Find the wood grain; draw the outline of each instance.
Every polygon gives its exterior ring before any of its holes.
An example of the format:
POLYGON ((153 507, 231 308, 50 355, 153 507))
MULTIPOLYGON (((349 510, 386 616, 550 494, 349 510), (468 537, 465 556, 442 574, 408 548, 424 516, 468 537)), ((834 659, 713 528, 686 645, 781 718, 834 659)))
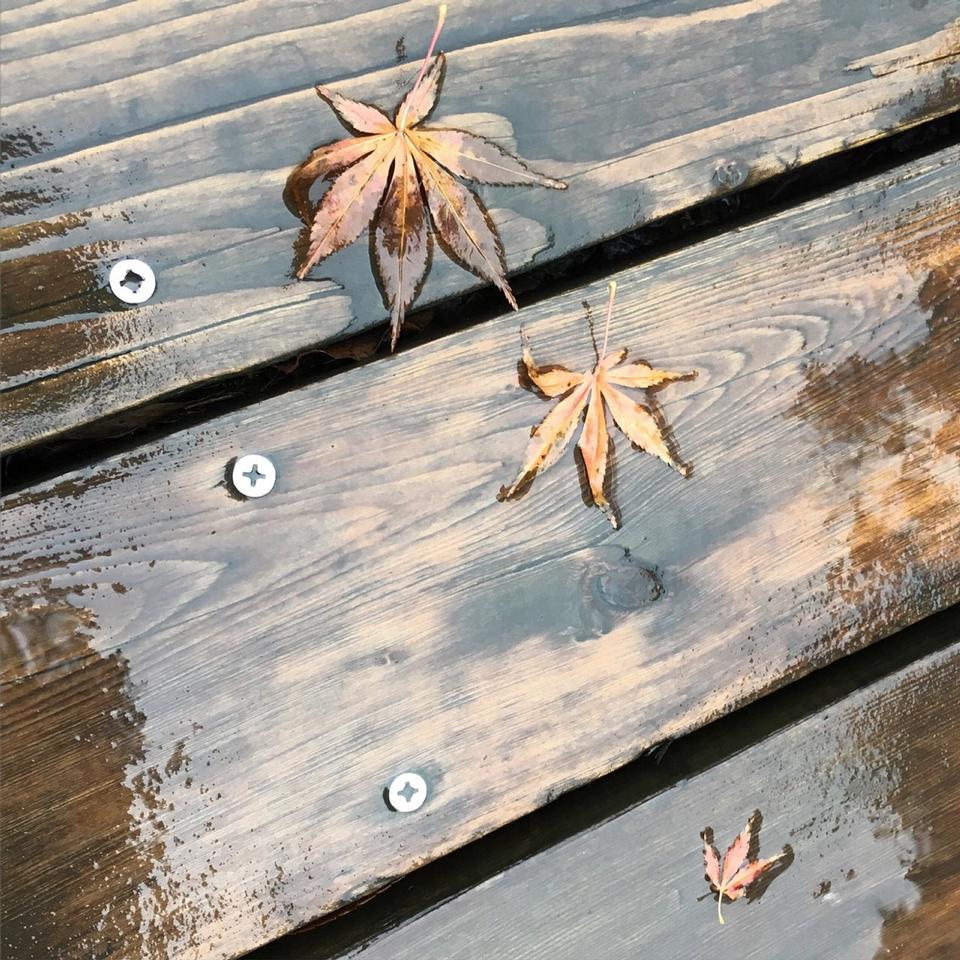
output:
MULTIPOLYGON (((0 394, 4 447, 14 449, 188 385, 287 356, 380 324, 386 316, 362 242, 342 251, 301 284, 291 276, 305 237, 280 200, 285 176, 315 143, 333 140, 342 130, 309 88, 318 79, 358 97, 390 106, 413 77, 435 13, 432 3, 354 3, 344 18, 341 5, 257 0, 203 7, 171 1, 157 4, 125 4, 107 14, 78 15, 16 30, 4 76, 5 204, 4 390, 0 394), (127 254, 148 260, 158 273, 158 293, 144 307, 121 307, 105 286, 109 266, 127 254)), ((570 184, 568 192, 489 187, 481 192, 502 232, 510 271, 520 271, 692 205, 960 107, 960 5, 954 0, 895 6, 880 16, 868 0, 774 0, 657 2, 624 9, 612 0, 590 0, 579 5, 470 0, 457 5, 443 36, 450 63, 436 122, 462 125, 494 138, 570 184)), ((480 282, 439 256, 419 302, 422 306, 478 286, 480 282)))
POLYGON ((745 960, 876 959, 942 960, 960 952, 958 865, 960 858, 960 708, 955 694, 960 678, 960 616, 944 628, 958 642, 730 756, 730 740, 742 740, 727 731, 671 746, 659 768, 637 773, 634 788, 653 790, 655 796, 498 872, 480 884, 346 950, 330 949, 337 936, 329 927, 278 942, 256 953, 257 960, 351 958, 367 960, 542 960, 582 956, 595 960, 662 960, 730 953, 745 960), (715 897, 707 896, 699 834, 709 824, 722 853, 754 808, 762 812, 759 855, 790 851, 774 878, 753 888, 746 899, 724 907, 726 927, 717 924, 715 897), (682 774, 691 763, 701 770, 687 780, 682 774))
MULTIPOLYGON (((18 957, 230 957, 370 893, 394 878, 627 761, 654 743, 690 729, 960 598, 960 383, 959 379, 960 148, 953 148, 787 213, 622 273, 612 341, 668 369, 698 369, 698 380, 669 385, 656 396, 693 475, 686 480, 618 440, 613 494, 625 524, 619 532, 581 502, 570 454, 516 503, 496 503, 495 492, 514 472, 543 404, 516 384, 517 321, 509 316, 218 419, 4 500, 4 753, 31 761, 7 787, 19 800, 3 827, 22 841, 4 850, 4 945, 18 957), (265 452, 278 466, 278 487, 262 501, 238 500, 224 482, 235 455, 265 452), (388 811, 381 794, 394 773, 420 771, 431 793, 421 812, 402 816, 388 811)), ((543 302, 525 313, 526 329, 543 362, 591 363, 592 353, 581 300, 603 301, 599 283, 543 302)))

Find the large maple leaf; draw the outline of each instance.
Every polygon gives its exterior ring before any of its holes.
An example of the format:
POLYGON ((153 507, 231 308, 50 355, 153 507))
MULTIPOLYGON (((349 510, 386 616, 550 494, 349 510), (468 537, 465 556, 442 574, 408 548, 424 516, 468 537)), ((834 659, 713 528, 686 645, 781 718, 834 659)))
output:
POLYGON ((690 378, 696 374, 659 370, 641 362, 623 365, 627 355, 626 348, 606 354, 616 283, 610 282, 603 347, 598 352, 598 361, 592 372, 577 373, 559 365, 538 367, 525 340, 522 361, 531 382, 547 397, 562 397, 532 433, 518 476, 510 486, 501 489, 497 499, 508 499, 523 491, 538 474, 556 462, 570 442, 586 409, 584 425, 578 444, 594 504, 602 510, 615 528, 620 524, 604 490, 609 449, 606 416, 607 407, 621 431, 638 447, 656 456, 685 476, 690 472, 688 466, 677 461, 671 453, 656 418, 647 407, 633 400, 617 387, 643 389, 674 380, 690 378))
POLYGON ((495 284, 515 310, 517 305, 507 280, 501 240, 482 202, 458 178, 484 184, 544 186, 564 190, 567 184, 538 174, 519 159, 485 138, 462 130, 421 126, 438 101, 445 70, 445 54, 432 55, 444 20, 446 6, 441 6, 436 30, 413 87, 399 104, 392 120, 377 107, 347 98, 324 85, 315 89, 353 136, 315 149, 289 176, 283 197, 289 209, 311 227, 309 250, 297 274, 302 280, 316 264, 356 239, 373 222, 371 260, 387 308, 391 314, 391 350, 395 345, 406 311, 418 296, 431 262, 433 234, 451 259, 482 278, 495 284), (333 180, 314 211, 308 195, 312 184, 320 178, 333 180))
POLYGON ((785 859, 788 855, 789 847, 781 853, 768 859, 751 859, 749 853, 756 813, 727 849, 721 866, 719 854, 715 846, 710 842, 708 829, 701 834, 704 846, 703 852, 706 878, 717 895, 717 909, 719 921, 723 925, 722 904, 725 897, 732 902, 744 895, 750 885, 754 883, 775 864, 785 859))

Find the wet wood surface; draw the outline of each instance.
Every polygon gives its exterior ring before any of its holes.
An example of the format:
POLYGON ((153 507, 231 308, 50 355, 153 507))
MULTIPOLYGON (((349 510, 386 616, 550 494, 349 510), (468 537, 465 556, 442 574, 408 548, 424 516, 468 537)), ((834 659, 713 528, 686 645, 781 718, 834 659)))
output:
MULTIPOLYGON (((308 349, 384 322, 385 314, 362 241, 325 262, 305 283, 292 279, 306 237, 281 201, 284 177, 312 146, 343 134, 310 87, 320 80, 354 96, 391 106, 415 74, 435 17, 434 3, 350 0, 349 4, 278 0, 130 3, 41 1, 4 10, 4 316, 0 443, 12 450, 184 387, 308 349), (106 281, 110 265, 126 255, 144 258, 158 273, 158 291, 148 303, 131 309, 113 298, 106 281)), ((490 187, 480 190, 504 239, 510 271, 523 270, 694 204, 953 110, 960 105, 960 5, 954 0, 926 0, 877 8, 870 0, 666 0, 625 6, 612 0, 567 3, 467 0, 453 8, 443 38, 450 64, 435 122, 458 124, 499 140, 571 186, 567 192, 490 187)), ((419 304, 425 306, 480 283, 438 255, 419 304)))
MULTIPOLYGON (((512 315, 223 417, 3 500, 4 755, 20 759, 4 787, 18 804, 6 827, 21 840, 3 847, 5 948, 20 958, 233 957, 332 910, 676 736, 960 598, 960 385, 959 379, 960 148, 952 148, 786 213, 623 272, 611 340, 668 369, 697 369, 700 377, 662 389, 657 402, 694 474, 686 480, 617 439, 614 495, 624 526, 615 533, 600 512, 583 505, 570 452, 518 502, 496 503, 497 487, 511 479, 543 403, 517 385, 518 323, 512 315), (234 457, 252 451, 269 455, 277 466, 278 486, 264 499, 243 501, 224 482, 234 457), (430 798, 416 814, 393 814, 382 797, 390 778, 407 769, 426 778, 430 798)), ((526 329, 542 360, 587 367, 593 355, 581 301, 603 302, 601 283, 548 299, 525 313, 526 329)), ((733 827, 732 809, 713 823, 724 834, 733 827)))
MULTIPOLYGON (((796 703, 789 702, 784 728, 743 749, 744 732, 722 723, 671 746, 658 765, 652 757, 608 787, 624 810, 547 846, 532 855, 501 864, 508 851, 477 847, 475 856, 501 865, 473 887, 422 909, 391 929, 393 917, 378 917, 385 929, 375 936, 368 927, 372 909, 345 917, 340 923, 282 940, 255 953, 256 960, 441 960, 590 958, 594 960, 677 960, 715 955, 768 960, 810 960, 811 956, 841 960, 940 960, 959 955, 960 773, 960 610, 932 625, 919 624, 902 642, 914 645, 930 629, 954 644, 790 724, 796 703), (711 825, 721 854, 755 808, 763 817, 757 833, 760 857, 789 851, 780 865, 740 901, 724 904, 725 926, 718 924, 716 902, 705 881, 699 833, 711 825), (352 933, 357 937, 348 948, 338 945, 352 933)), ((415 901, 418 881, 439 883, 439 870, 404 880, 389 899, 415 901)), ((580 807, 589 807, 599 783, 578 797, 580 807)), ((737 721, 756 722, 757 711, 738 712, 737 721)), ((528 827, 546 833, 553 825, 537 822, 528 827)), ((569 821, 580 815, 567 804, 569 821)), ((821 698, 807 687, 806 699, 821 698)))

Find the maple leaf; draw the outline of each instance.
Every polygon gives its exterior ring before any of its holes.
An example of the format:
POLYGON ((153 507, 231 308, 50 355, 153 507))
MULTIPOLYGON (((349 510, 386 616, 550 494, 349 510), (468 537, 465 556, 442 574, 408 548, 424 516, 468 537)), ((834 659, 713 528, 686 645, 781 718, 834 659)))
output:
POLYGON ((648 407, 636 402, 618 388, 643 389, 674 380, 690 378, 696 374, 659 370, 640 362, 623 365, 628 351, 623 349, 606 354, 616 283, 610 282, 604 339, 595 368, 589 373, 578 373, 561 366, 538 367, 524 338, 522 361, 531 382, 547 397, 561 399, 533 431, 519 472, 513 484, 500 490, 498 500, 509 499, 526 488, 536 475, 555 463, 569 444, 585 410, 585 423, 577 445, 582 457, 593 503, 602 510, 615 528, 619 525, 616 515, 604 492, 609 446, 606 419, 607 408, 620 430, 638 447, 658 457, 686 477, 690 469, 672 457, 657 420, 648 407))
POLYGON ((526 163, 485 138, 463 130, 421 126, 439 98, 445 70, 445 54, 432 55, 443 24, 446 8, 443 4, 429 49, 412 88, 398 106, 392 120, 378 108, 346 97, 323 85, 315 89, 353 136, 315 149, 288 177, 283 197, 289 210, 311 227, 309 250, 297 276, 302 280, 316 264, 357 239, 372 222, 371 259, 385 305, 391 314, 391 350, 395 346, 406 310, 419 295, 431 261, 434 234, 441 247, 457 264, 499 287, 514 310, 518 307, 507 280, 501 240, 482 202, 457 178, 494 185, 539 185, 564 190, 567 184, 536 173, 526 163), (309 199, 309 190, 317 179, 333 180, 314 211, 309 199))
POLYGON ((787 855, 787 849, 775 856, 767 859, 750 860, 749 851, 755 820, 753 816, 727 850, 721 866, 719 854, 716 848, 708 839, 708 828, 701 835, 704 846, 703 852, 706 876, 712 888, 718 895, 717 901, 719 922, 723 925, 722 906, 724 896, 733 901, 741 897, 750 885, 759 879, 768 869, 787 855))

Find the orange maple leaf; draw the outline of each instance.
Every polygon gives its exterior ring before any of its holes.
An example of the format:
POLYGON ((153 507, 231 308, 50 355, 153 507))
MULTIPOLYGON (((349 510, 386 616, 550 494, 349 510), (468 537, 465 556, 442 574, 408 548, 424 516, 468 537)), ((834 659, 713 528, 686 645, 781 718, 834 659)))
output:
POLYGON ((431 59, 447 9, 441 5, 434 35, 413 87, 398 106, 392 120, 377 107, 348 98, 325 86, 316 86, 316 91, 354 136, 315 149, 289 176, 283 195, 288 209, 311 227, 309 250, 297 276, 302 280, 317 263, 354 241, 371 222, 375 223, 370 254, 384 302, 391 315, 391 350, 395 346, 406 310, 420 293, 431 261, 433 235, 452 261, 497 286, 514 309, 518 307, 509 285, 500 237, 480 199, 456 178, 497 185, 539 185, 564 190, 567 184, 533 172, 523 161, 483 137, 461 130, 421 126, 438 101, 445 70, 445 55, 441 52, 431 59), (311 186, 318 178, 333 180, 314 211, 308 196, 311 186))
POLYGON ((519 473, 513 484, 500 490, 498 500, 508 499, 527 487, 534 477, 557 461, 571 440, 585 409, 585 423, 578 442, 594 504, 602 510, 615 528, 619 526, 618 519, 604 491, 609 445, 606 423, 606 408, 610 411, 617 426, 638 447, 658 457, 686 478, 690 468, 674 459, 665 441, 659 424, 649 408, 633 400, 617 387, 644 389, 666 382, 696 376, 693 372, 683 373, 660 370, 641 362, 623 365, 628 351, 624 349, 606 354, 616 283, 611 280, 603 344, 595 367, 591 373, 578 373, 561 366, 537 367, 525 339, 522 358, 529 379, 547 397, 562 397, 532 433, 519 473))
POLYGON ((715 846, 708 841, 707 829, 701 835, 704 846, 703 852, 706 876, 712 888, 718 895, 717 901, 719 922, 723 925, 722 906, 724 897, 732 901, 741 897, 750 885, 760 878, 763 873, 786 856, 787 850, 771 858, 756 860, 749 860, 749 851, 754 821, 752 817, 727 850, 721 867, 719 854, 715 846))

